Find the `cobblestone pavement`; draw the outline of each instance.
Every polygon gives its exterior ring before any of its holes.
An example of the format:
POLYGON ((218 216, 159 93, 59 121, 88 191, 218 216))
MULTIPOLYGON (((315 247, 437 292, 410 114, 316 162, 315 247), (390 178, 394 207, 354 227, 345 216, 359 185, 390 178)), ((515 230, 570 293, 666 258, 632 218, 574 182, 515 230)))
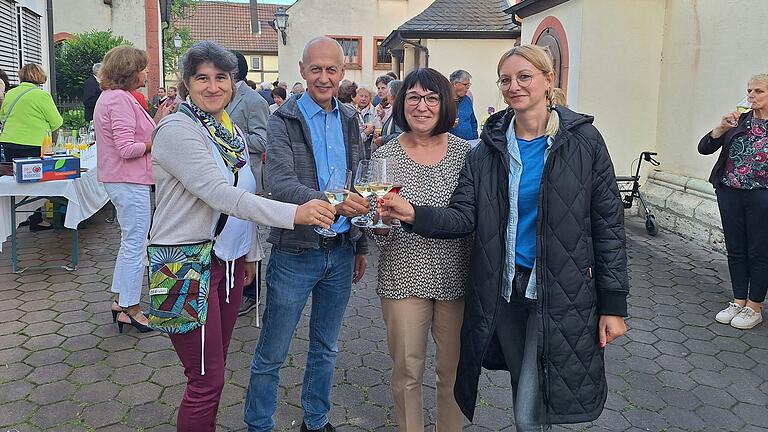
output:
MULTIPOLYGON (((0 430, 111 431, 172 431, 185 380, 179 362, 166 336, 160 334, 118 333, 109 313, 109 285, 119 238, 119 226, 102 223, 107 213, 101 212, 81 233, 81 263, 77 272, 31 270, 19 275, 10 273, 10 243, 0 257, 0 430)), ((740 331, 713 321, 714 313, 723 307, 730 291, 723 255, 703 249, 662 231, 655 239, 646 236, 640 223, 631 221, 628 238, 631 284, 629 334, 606 349, 610 390, 606 410, 595 423, 552 428, 556 430, 615 431, 768 431, 768 325, 749 331, 740 331)), ((341 337, 331 419, 340 431, 395 431, 388 381, 391 368, 375 285, 375 268, 370 268, 363 282, 354 287, 341 337)), ((252 353, 259 334, 253 315, 238 320, 229 354, 225 386, 219 413, 219 431, 243 430, 242 413, 252 353)), ((300 323, 287 366, 281 371, 281 402, 277 413, 278 429, 297 431, 302 420, 299 399, 307 341, 307 316, 300 323)), ((487 371, 482 377, 476 422, 465 429, 475 431, 513 431, 507 374, 487 371)), ((68 259, 68 232, 22 234, 20 254, 24 266, 68 259)), ((430 362, 424 405, 434 406, 434 370, 430 362)))

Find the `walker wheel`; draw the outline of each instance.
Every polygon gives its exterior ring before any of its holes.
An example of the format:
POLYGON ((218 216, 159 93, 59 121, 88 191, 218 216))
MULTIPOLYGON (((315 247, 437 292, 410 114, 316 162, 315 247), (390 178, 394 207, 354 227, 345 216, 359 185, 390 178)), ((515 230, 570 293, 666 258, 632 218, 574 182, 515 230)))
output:
POLYGON ((656 221, 655 217, 652 213, 646 216, 646 218, 645 227, 648 234, 652 236, 656 236, 658 232, 658 225, 656 221))

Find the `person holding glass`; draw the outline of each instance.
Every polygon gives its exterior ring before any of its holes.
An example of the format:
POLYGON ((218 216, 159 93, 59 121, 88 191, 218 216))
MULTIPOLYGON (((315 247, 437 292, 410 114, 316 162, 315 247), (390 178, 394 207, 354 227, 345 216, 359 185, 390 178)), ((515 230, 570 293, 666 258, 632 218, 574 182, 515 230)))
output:
MULTIPOLYGON (((427 352, 427 340, 430 330, 436 346, 435 360, 437 412, 435 429, 439 431, 462 431, 464 421, 453 394, 459 356, 460 334, 464 305, 464 292, 467 279, 471 241, 469 237, 439 240, 426 238, 397 227, 387 229, 373 228, 374 237, 380 250, 377 292, 381 299, 382 314, 386 325, 388 346, 393 363, 391 387, 399 431, 424 431, 424 415, 422 391, 427 352)), ((457 116, 450 82, 437 70, 422 67, 409 73, 394 100, 392 119, 403 132, 372 155, 371 180, 392 187, 397 179, 403 187, 399 192, 403 198, 417 205, 444 207, 448 205, 470 146, 468 142, 449 133, 457 116)))
MULTIPOLYGON (((333 236, 327 237, 319 234, 309 227, 301 227, 291 231, 273 227, 268 240, 273 246, 266 273, 267 293, 262 328, 252 361, 250 382, 245 403, 245 421, 250 432, 271 431, 275 425, 273 418, 278 399, 279 372, 287 357, 291 340, 308 299, 312 297, 308 350, 301 400, 304 416, 301 431, 335 431, 328 418, 331 407, 331 391, 338 347, 337 342, 352 286, 363 277, 367 264, 367 241, 361 230, 351 224, 349 218, 366 214, 369 203, 358 194, 348 193, 346 200, 334 207, 341 218, 332 225, 333 236)), ((273 199, 299 205, 313 199, 327 199, 323 191, 334 173, 340 173, 341 182, 347 190, 363 151, 360 141, 359 124, 356 112, 338 101, 335 96, 345 73, 344 53, 337 41, 327 37, 315 37, 305 45, 299 67, 301 75, 307 82, 305 93, 289 99, 269 118, 267 130, 267 152, 270 156, 265 178, 273 199)))
POLYGON ((151 222, 150 187, 154 184, 151 161, 151 135, 156 125, 130 92, 144 85, 147 72, 148 57, 145 51, 125 45, 113 48, 105 55, 99 75, 102 92, 96 103, 93 114, 95 131, 99 138, 97 142, 98 180, 103 183, 107 193, 116 210, 121 232, 121 241, 112 278, 111 292, 118 296, 111 305, 112 315, 121 332, 125 324, 132 326, 141 332, 150 332, 147 318, 141 311, 141 290, 145 271, 146 241, 151 222))
POLYGON ((704 156, 721 151, 709 178, 715 188, 725 239, 729 269, 734 299, 727 307, 716 314, 716 321, 741 329, 751 329, 762 322, 762 303, 765 299, 768 285, 768 230, 765 226, 768 215, 768 74, 753 75, 748 83, 746 108, 740 103, 736 111, 724 115, 717 126, 702 138, 698 145, 698 152, 704 156))
POLYGON ((537 45, 522 45, 503 53, 497 68, 499 90, 510 108, 490 116, 481 135, 481 143, 471 151, 447 207, 424 206, 391 193, 386 196, 381 217, 401 219, 405 229, 427 238, 460 238, 473 235, 461 339, 461 349, 455 391, 457 402, 468 419, 473 419, 481 368, 509 370, 512 387, 515 426, 518 431, 539 431, 547 424, 591 422, 601 414, 607 395, 604 361, 604 346, 626 332, 628 283, 623 208, 607 148, 591 117, 551 105, 554 75, 551 57, 537 45))
POLYGON ((208 40, 191 46, 181 59, 182 94, 187 101, 180 103, 177 112, 166 116, 157 127, 152 138, 152 156, 153 172, 156 183, 156 208, 150 235, 150 244, 185 245, 211 240, 217 231, 211 262, 206 325, 183 334, 170 334, 170 340, 184 368, 187 384, 178 412, 176 428, 179 432, 216 431, 216 416, 224 384, 227 353, 242 298, 243 286, 251 282, 256 274, 256 261, 264 257, 257 224, 280 227, 289 230, 305 225, 330 226, 336 209, 323 200, 311 200, 301 205, 276 202, 256 195, 256 180, 250 167, 245 134, 232 121, 225 109, 233 97, 237 59, 233 53, 208 40))

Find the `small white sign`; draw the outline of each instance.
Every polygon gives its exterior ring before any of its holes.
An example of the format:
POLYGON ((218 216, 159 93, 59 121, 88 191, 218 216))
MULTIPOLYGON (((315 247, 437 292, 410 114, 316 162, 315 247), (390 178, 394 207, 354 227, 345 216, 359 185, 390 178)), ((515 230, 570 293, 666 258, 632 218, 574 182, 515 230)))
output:
POLYGON ((168 293, 168 289, 166 288, 155 288, 149 290, 149 294, 150 296, 155 295, 164 295, 168 293))
POLYGON ((42 179, 43 171, 42 167, 42 163, 36 163, 32 164, 24 164, 22 167, 22 180, 37 180, 42 179))

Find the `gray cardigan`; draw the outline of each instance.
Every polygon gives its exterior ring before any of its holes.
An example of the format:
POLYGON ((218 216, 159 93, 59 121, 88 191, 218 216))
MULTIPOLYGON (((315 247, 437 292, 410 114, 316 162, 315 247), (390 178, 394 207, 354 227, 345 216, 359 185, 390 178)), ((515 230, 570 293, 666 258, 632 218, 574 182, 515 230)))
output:
MULTIPOLYGON (((320 188, 317 176, 310 129, 297 104, 297 97, 292 97, 287 101, 269 118, 267 130, 267 149, 268 159, 265 171, 265 185, 272 194, 272 199, 297 204, 303 204, 313 199, 326 199, 320 188)), ((364 154, 360 138, 358 115, 344 104, 339 104, 347 158, 347 165, 354 175, 359 159, 364 154)), ((289 231, 276 227, 271 230, 268 242, 274 245, 301 248, 319 248, 319 236, 310 226, 302 226, 289 231)), ((357 227, 353 226, 350 229, 350 238, 355 244, 355 254, 368 254, 367 239, 357 227)), ((309 97, 307 92, 301 97, 309 97)))
POLYGON ((294 228, 296 205, 279 202, 256 196, 234 186, 234 174, 223 175, 214 158, 220 156, 214 148, 207 133, 184 113, 175 113, 165 117, 154 131, 152 153, 153 172, 156 188, 156 205, 150 235, 150 244, 178 245, 201 242, 212 239, 215 226, 222 212, 243 220, 255 221, 252 247, 246 257, 247 262, 261 259, 261 247, 259 243, 258 224, 278 227, 289 230, 294 228))
POLYGON ((270 114, 269 106, 262 96, 252 89, 243 81, 239 81, 236 85, 236 90, 233 98, 226 109, 233 123, 237 125, 245 135, 249 152, 251 169, 257 182, 257 192, 264 192, 262 170, 262 157, 266 147, 266 132, 267 120, 270 114))

